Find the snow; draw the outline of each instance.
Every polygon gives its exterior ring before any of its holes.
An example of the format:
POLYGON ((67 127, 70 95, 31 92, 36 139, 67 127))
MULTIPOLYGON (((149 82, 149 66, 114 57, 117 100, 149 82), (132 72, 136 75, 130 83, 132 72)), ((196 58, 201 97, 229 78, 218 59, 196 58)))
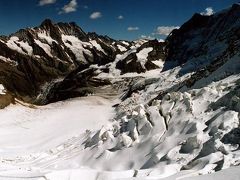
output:
POLYGON ((51 51, 51 47, 47 44, 40 41, 41 40, 34 39, 35 43, 40 47, 51 57, 52 57, 51 51))
MULTIPOLYGON (((77 169, 65 170, 57 171, 44 175, 40 173, 39 174, 35 174, 35 178, 31 178, 31 179, 32 180, 42 180, 46 179, 51 180, 78 180, 80 176, 82 178, 80 179, 93 180, 97 180, 101 179, 108 180, 217 180, 215 179, 223 180, 227 179, 232 180, 238 180, 240 175, 239 167, 233 167, 216 173, 200 176, 194 175, 190 175, 192 171, 183 171, 174 175, 167 177, 156 176, 152 177, 144 177, 144 175, 149 173, 150 172, 146 170, 134 171, 120 171, 112 172, 106 171, 104 172, 85 168, 77 169), (142 177, 133 177, 136 172, 139 174, 143 175, 142 177)), ((18 179, 30 179, 27 175, 23 175, 17 178, 18 179), (26 177, 28 178, 23 178, 26 177)), ((9 180, 5 176, 3 180, 9 180)), ((9 178, 9 179, 13 179, 14 178, 9 178)))
POLYGON ((11 65, 16 66, 18 65, 18 63, 14 61, 9 58, 8 58, 1 56, 0 55, 0 60, 5 62, 11 65))
MULTIPOLYGON (((182 67, 177 67, 173 69, 147 77, 143 80, 137 82, 132 88, 146 86, 144 89, 132 94, 132 96, 121 103, 117 110, 118 118, 121 122, 120 124, 126 124, 120 139, 124 138, 123 144, 128 150, 120 147, 122 157, 126 157, 125 150, 132 155, 128 159, 134 159, 134 164, 131 169, 152 169, 153 172, 148 171, 148 178, 140 175, 130 179, 160 179, 164 177, 171 180, 170 174, 177 174, 171 177, 174 180, 179 177, 182 179, 194 179, 194 176, 203 175, 215 172, 215 168, 223 161, 222 169, 226 169, 232 166, 240 164, 240 153, 237 151, 238 145, 226 144, 220 140, 233 130, 239 128, 239 112, 236 103, 239 103, 239 97, 228 98, 227 94, 238 87, 239 82, 239 78, 238 55, 234 56, 216 71, 207 77, 200 80, 191 88, 182 87, 179 91, 178 89, 181 84, 192 75, 191 71, 180 77, 178 75, 182 67), (161 92, 166 91, 168 88, 173 90, 164 96, 162 100, 155 100, 150 104, 146 104, 161 92), (135 149, 136 146, 141 148, 142 159, 138 159, 138 153, 135 149), (188 167, 189 171, 178 173, 180 171, 183 166, 188 167), (148 85, 145 84, 153 78, 159 77, 158 81, 154 80, 148 85), (162 173, 152 173, 158 170, 162 173), (144 160, 145 156, 150 156, 144 160), (144 114, 147 113, 149 118, 144 114), (162 170, 167 167, 166 171, 162 170), (174 89, 178 90, 175 93, 174 89), (181 173, 185 174, 182 177, 181 173)), ((216 174, 196 177, 198 179, 214 179, 220 175, 216 174)), ((131 77, 136 77, 133 72, 122 76, 131 77)), ((118 159, 117 162, 121 164, 125 164, 127 160, 118 159)), ((232 175, 230 178, 235 179, 238 175, 232 175)), ((142 170, 137 170, 140 174, 142 170)), ((122 169, 113 169, 116 170, 124 170, 122 169)))
POLYGON ((19 41, 19 38, 15 36, 13 36, 7 41, 6 45, 10 48, 17 51, 18 52, 22 54, 26 54, 26 51, 28 55, 32 55, 33 50, 32 48, 27 42, 19 41))
POLYGON ((115 60, 111 63, 109 65, 109 71, 111 72, 107 73, 103 73, 99 74, 100 75, 96 77, 106 77, 113 78, 117 76, 120 76, 121 72, 120 70, 116 68, 117 63, 122 60, 124 59, 132 53, 135 53, 137 51, 136 48, 132 48, 134 49, 130 49, 130 50, 125 52, 122 54, 117 54, 115 60))
POLYGON ((17 37, 14 36, 10 37, 10 39, 6 42, 8 43, 6 43, 8 47, 19 52, 23 54, 25 54, 19 46, 16 46, 18 45, 14 42, 19 40, 19 38, 17 37))
MULTIPOLYGON (((159 68, 154 70, 147 71, 143 73, 129 73, 121 74, 121 72, 120 70, 116 68, 116 64, 120 61, 125 59, 128 56, 133 53, 135 53, 138 55, 138 61, 140 60, 143 65, 144 68, 146 66, 144 66, 147 60, 148 53, 152 51, 154 49, 152 48, 145 48, 139 52, 137 54, 137 48, 135 47, 131 47, 133 48, 121 54, 117 54, 115 60, 111 63, 110 63, 105 66, 109 67, 109 73, 100 72, 96 77, 98 78, 109 79, 121 78, 140 77, 149 77, 158 76, 163 67, 164 63, 161 59, 155 61, 151 61, 155 64, 159 66, 159 68)), ((102 66, 94 66, 95 68, 100 69, 101 69, 102 66)))
MULTIPOLYGON (((110 73, 100 73, 96 78, 109 79, 114 86, 127 84, 132 79, 131 86, 124 92, 120 87, 117 95, 112 93, 114 89, 108 87, 101 89, 105 95, 110 92, 112 96, 105 96, 99 93, 93 96, 84 97, 71 99, 43 106, 34 106, 18 101, 0 110, 0 179, 23 179, 76 180, 80 179, 95 180, 148 180, 153 179, 174 180, 178 179, 189 180, 203 180, 223 179, 236 180, 240 178, 239 167, 232 167, 240 164, 239 138, 236 133, 240 126, 239 117, 240 104, 239 89, 240 70, 239 59, 239 53, 228 57, 222 66, 196 81, 191 87, 187 84, 192 80, 195 69, 210 64, 213 56, 217 56, 227 47, 222 43, 208 46, 211 56, 193 58, 181 66, 162 72, 163 63, 162 59, 151 61, 160 68, 142 73, 128 73, 121 75, 120 71, 116 69, 116 64, 132 53, 136 52, 139 63, 144 67, 149 54, 154 48, 145 48, 137 52, 137 46, 144 41, 137 41, 132 49, 117 55, 115 61, 106 65, 110 68, 110 73), (120 100, 124 95, 128 95, 126 99, 120 100), (232 137, 236 135, 237 140, 232 137)), ((75 54, 78 61, 85 62, 84 53, 91 55, 86 47, 95 47, 100 50, 101 45, 94 41, 90 43, 80 41, 77 37, 62 35, 63 43, 75 54)), ((17 42, 23 48, 28 46, 19 43, 19 39, 14 38, 9 43, 14 49, 17 42)), ((46 52, 51 50, 49 45, 37 40, 46 52)), ((196 46, 199 42, 196 37, 192 42, 185 42, 196 46)), ((5 91, 3 85, 0 85, 0 94, 4 95, 5 91)), ((4 62, 11 62, 10 58, 0 57, 4 62)), ((101 69, 105 66, 92 65, 91 68, 101 69)), ((43 89, 49 87, 49 83, 43 89)), ((46 40, 49 44, 51 39, 46 40)))
MULTIPOLYGON (((139 39, 132 42, 134 42, 134 47, 139 47, 145 43, 149 41, 145 39, 139 39)), ((132 47, 131 46, 131 48, 132 48, 132 47)))
POLYGON ((38 106, 30 107, 26 104, 19 103, 13 104, 0 111, 0 137, 1 135, 0 144, 0 180, 2 176, 11 177, 40 177, 49 172, 53 171, 50 169, 60 170, 65 166, 71 168, 81 167, 81 162, 78 164, 79 158, 85 158, 84 143, 91 134, 105 125, 112 123, 109 121, 113 116, 113 110, 112 106, 115 101, 96 96, 89 96, 87 97, 77 98, 66 101, 50 104, 42 107, 38 106), (74 156, 70 151, 75 151, 74 156), (67 159, 71 159, 69 164, 67 159))
POLYGON ((120 42, 127 46, 131 45, 128 43, 130 42, 123 41, 120 42))
POLYGON ((91 52, 83 47, 86 46, 92 47, 92 44, 85 42, 81 41, 76 37, 74 36, 62 35, 62 39, 65 45, 70 48, 73 53, 75 54, 77 61, 85 63, 87 63, 87 62, 84 56, 83 51, 85 54, 89 54, 87 55, 92 56, 91 52))
POLYGON ((118 49, 122 52, 128 51, 127 50, 124 46, 118 45, 117 44, 118 49))
POLYGON ((164 64, 164 60, 163 62, 162 59, 158 59, 160 60, 150 61, 153 63, 158 66, 158 67, 163 68, 164 64))
POLYGON ((4 95, 5 93, 5 89, 3 85, 1 83, 0 86, 0 95, 4 95))
MULTIPOLYGON (((227 180, 225 179, 231 180, 235 180, 239 179, 240 175, 239 167, 233 167, 228 169, 220 171, 219 172, 208 175, 200 176, 196 176, 195 175, 194 180, 217 180, 215 179, 220 180, 227 180)), ((194 178, 191 177, 187 177, 189 178, 184 178, 184 180, 190 180, 194 178)))
POLYGON ((26 42, 20 41, 18 42, 22 48, 26 51, 27 51, 28 56, 29 55, 32 55, 33 51, 32 47, 26 42))
POLYGON ((50 37, 52 36, 47 35, 47 34, 44 30, 43 32, 39 32, 38 35, 39 38, 43 40, 46 40, 49 45, 50 43, 50 46, 53 42, 57 43, 57 41, 55 41, 55 40, 50 37))
POLYGON ((87 130, 93 130, 98 128, 107 123, 111 116, 112 109, 108 100, 100 97, 89 96, 85 98, 78 98, 67 101, 51 104, 41 107, 32 108, 18 104, 11 105, 0 111, 0 119, 5 120, 0 122, 1 136, 0 143, 1 144, 0 153, 1 158, 13 154, 22 154, 34 152, 43 151, 52 146, 57 145, 64 141, 77 135, 83 133, 87 130), (89 115, 89 108, 91 112, 89 115))
MULTIPOLYGON (((188 73, 181 77, 177 76, 182 67, 177 67, 168 71, 162 72, 158 69, 139 75, 145 77, 136 82, 132 88, 144 86, 143 90, 137 91, 124 101, 120 102, 115 110, 111 107, 120 100, 102 98, 97 95, 63 101, 40 107, 31 108, 26 105, 14 104, 0 110, 0 145, 0 176, 13 177, 35 177, 53 180, 77 180, 81 177, 89 180, 104 179, 112 180, 117 179, 133 180, 162 179, 204 179, 222 177, 218 174, 207 175, 215 172, 215 168, 222 162, 222 167, 227 173, 234 172, 230 178, 237 177, 238 173, 236 169, 232 171, 227 168, 240 163, 240 154, 236 146, 222 142, 221 139, 235 128, 239 128, 239 113, 230 107, 223 109, 222 105, 225 101, 216 102, 220 100, 238 85, 239 75, 235 74, 226 77, 218 77, 223 68, 229 72, 238 72, 240 68, 229 65, 236 62, 238 57, 234 57, 213 75, 218 78, 214 81, 208 80, 210 76, 204 81, 192 88, 182 88, 177 91, 173 91, 176 87, 190 77, 193 73, 188 73), (174 89, 161 98, 148 103, 161 92, 168 89, 174 89), (189 169, 181 172, 182 168, 189 169)), ((133 73, 123 75, 121 78, 138 77, 133 73)), ((130 51, 118 57, 117 61, 132 52, 130 51)), ((227 100, 235 102, 236 98, 227 100)))
POLYGON ((152 47, 148 47, 150 48, 145 48, 139 51, 136 55, 138 59, 139 62, 141 63, 142 67, 145 67, 145 65, 147 61, 148 55, 153 49, 152 47))
POLYGON ((103 52, 105 55, 106 53, 103 48, 102 48, 100 44, 98 44, 96 40, 91 40, 90 43, 99 51, 103 52))

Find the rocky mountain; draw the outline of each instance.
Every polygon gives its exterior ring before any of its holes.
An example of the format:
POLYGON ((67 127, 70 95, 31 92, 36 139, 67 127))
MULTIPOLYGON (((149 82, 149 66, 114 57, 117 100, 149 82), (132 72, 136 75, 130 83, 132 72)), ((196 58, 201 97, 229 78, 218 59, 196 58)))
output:
POLYGON ((233 56, 239 49, 238 38, 239 40, 239 26, 238 19, 239 5, 235 4, 227 11, 223 11, 218 13, 213 16, 205 16, 196 14, 178 30, 174 30, 164 43, 156 40, 150 40, 130 42, 126 41, 118 41, 105 36, 101 36, 94 33, 86 33, 74 23, 59 23, 55 24, 50 20, 45 20, 39 27, 23 29, 7 37, 1 35, 0 42, 0 83, 10 92, 15 96, 27 102, 38 104, 44 104, 72 97, 84 95, 92 92, 91 87, 100 86, 102 83, 107 84, 112 84, 108 81, 99 81, 93 78, 97 73, 102 72, 116 75, 136 72, 141 73, 146 71, 163 67, 163 71, 167 70, 180 65, 185 65, 179 73, 179 77, 189 72, 195 72, 192 79, 189 82, 194 80, 199 74, 209 73, 206 67, 210 65, 215 67, 225 63, 224 57, 233 56), (88 91, 85 89, 89 86, 88 91))
POLYGON ((189 64, 188 69, 182 71, 182 75, 186 72, 192 71, 193 72, 206 66, 219 58, 229 55, 232 56, 239 51, 239 46, 238 42, 239 36, 239 4, 234 4, 230 9, 218 12, 213 16, 205 16, 198 14, 194 14, 192 18, 187 22, 183 24, 181 28, 172 32, 171 36, 166 39, 168 55, 166 61, 169 64, 164 68, 166 69, 183 64, 190 60, 198 66, 191 65, 191 68, 189 64))
MULTIPOLYGON (((121 73, 132 72, 136 72, 140 73, 152 69, 159 67, 151 61, 160 60, 154 58, 162 57, 160 49, 164 47, 164 43, 156 41, 131 42, 114 40, 106 36, 100 36, 95 33, 90 33, 86 34, 83 30, 74 23, 59 23, 55 24, 47 18, 39 27, 23 29, 7 37, 3 36, 0 39, 0 82, 6 89, 17 97, 27 102, 38 104, 44 104, 62 99, 66 99, 68 95, 63 94, 70 94, 73 96, 85 95, 86 92, 76 91, 77 88, 82 88, 87 87, 93 75, 94 69, 90 67, 91 65, 104 66, 101 70, 105 72, 109 72, 109 66, 117 61, 116 67, 121 73), (153 48, 148 60, 145 62, 139 62, 136 53, 147 47, 153 48), (51 91, 51 95, 46 94, 56 82, 59 89, 51 91), (61 93, 56 91, 66 91, 63 89, 68 89, 68 93, 61 93), (127 61, 133 61, 128 65, 126 65, 127 61), (84 71, 83 74, 79 72, 84 71)), ((97 82, 90 84, 97 87, 102 82, 97 82)))

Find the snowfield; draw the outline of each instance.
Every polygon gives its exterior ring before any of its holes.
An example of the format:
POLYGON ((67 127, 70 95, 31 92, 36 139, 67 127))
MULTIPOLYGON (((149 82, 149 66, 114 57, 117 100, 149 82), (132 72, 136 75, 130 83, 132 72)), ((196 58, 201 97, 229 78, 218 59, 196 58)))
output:
POLYGON ((27 42, 19 41, 19 38, 14 36, 12 36, 7 43, 6 43, 8 47, 19 52, 19 53, 26 54, 27 51, 28 56, 29 55, 33 55, 32 54, 33 49, 32 48, 27 42), (23 51, 23 49, 26 51, 26 52, 23 51))
POLYGON ((100 97, 90 96, 88 97, 78 98, 63 102, 60 102, 40 107, 29 107, 18 104, 11 105, 0 111, 0 116, 2 120, 0 123, 0 132, 1 140, 0 138, 1 150, 0 149, 1 158, 13 154, 18 155, 24 153, 30 153, 39 150, 43 151, 64 141, 77 135, 85 133, 88 130, 95 130, 106 124, 113 114, 110 101, 100 97))
MULTIPOLYGON (((76 180, 80 179, 93 180, 134 179, 138 180, 157 179, 213 179, 220 176, 222 172, 213 175, 199 176, 215 172, 215 168, 226 169, 240 163, 240 154, 238 150, 238 144, 229 144, 232 130, 239 128, 239 105, 233 102, 239 102, 234 95, 226 101, 226 96, 237 88, 240 76, 236 74, 224 78, 214 73, 215 82, 210 81, 211 75, 203 81, 199 81, 192 88, 182 87, 177 93, 173 90, 188 79, 193 73, 189 73, 179 77, 180 66, 171 70, 160 73, 160 69, 150 73, 140 74, 146 78, 136 82, 132 89, 146 86, 121 102, 118 95, 107 99, 97 95, 72 99, 43 106, 28 107, 28 104, 17 103, 0 110, 0 145, 0 179, 14 178, 22 179, 76 180), (173 89, 163 96, 162 100, 157 100, 157 96, 167 89, 173 89), (116 103, 120 103, 117 107, 113 108, 116 103)), ((239 68, 228 65, 238 60, 234 58, 222 67, 229 72, 235 72, 239 68)), ((230 177, 239 177, 238 168, 234 168, 225 171, 234 175, 230 177)), ((127 75, 117 78, 132 78, 134 74, 127 75)))
MULTIPOLYGON (((67 148, 74 149, 72 146, 77 146, 76 143, 80 146, 85 135, 88 132, 96 130, 107 124, 113 115, 112 101, 100 97, 92 96, 87 97, 78 98, 62 102, 55 103, 40 107, 29 107, 18 103, 7 107, 4 109, 0 110, 0 138, 0 160, 0 177, 9 172, 19 172, 20 175, 23 171, 31 172, 32 167, 34 172, 48 167, 57 162, 58 165, 54 165, 55 167, 65 165, 58 162, 58 157, 65 159, 75 155, 67 153, 67 148), (62 157, 56 155, 62 152, 62 157)), ((75 166, 73 161, 71 169, 75 166)), ((78 150, 81 150, 81 146, 78 150)))

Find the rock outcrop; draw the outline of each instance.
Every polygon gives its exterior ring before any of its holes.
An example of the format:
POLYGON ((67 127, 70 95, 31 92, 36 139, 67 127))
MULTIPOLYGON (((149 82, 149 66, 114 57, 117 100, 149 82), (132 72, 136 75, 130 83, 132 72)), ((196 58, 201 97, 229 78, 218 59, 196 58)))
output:
MULTIPOLYGON (((54 23, 48 19, 41 23, 40 27, 22 29, 8 37, 4 36, 0 36, 0 83, 10 92, 16 97, 24 101, 36 104, 43 104, 81 95, 85 95, 89 91, 82 91, 78 92, 77 89, 87 88, 90 83, 92 87, 107 82, 94 82, 90 80, 94 75, 94 69, 88 67, 92 65, 103 66, 100 71, 109 72, 109 65, 114 62, 117 56, 133 50, 141 48, 141 44, 137 42, 119 41, 110 38, 106 36, 101 36, 94 33, 86 33, 74 23, 54 23), (85 70, 87 72, 81 72, 85 70)), ((129 71, 129 67, 123 64, 122 67, 118 67, 122 73, 131 72, 136 72, 140 73, 147 70, 144 68, 139 68, 139 63, 132 64, 129 71)), ((148 70, 159 67, 149 61, 145 63, 148 70)), ((155 54, 159 57, 158 47, 154 46, 154 50, 150 58, 154 59, 155 54)))

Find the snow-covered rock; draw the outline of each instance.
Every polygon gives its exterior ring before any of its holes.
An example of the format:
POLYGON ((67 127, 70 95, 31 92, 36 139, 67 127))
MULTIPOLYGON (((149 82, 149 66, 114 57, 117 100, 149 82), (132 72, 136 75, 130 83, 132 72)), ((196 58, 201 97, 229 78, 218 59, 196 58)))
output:
POLYGON ((4 95, 5 93, 5 89, 3 85, 1 83, 0 86, 0 95, 4 95))

